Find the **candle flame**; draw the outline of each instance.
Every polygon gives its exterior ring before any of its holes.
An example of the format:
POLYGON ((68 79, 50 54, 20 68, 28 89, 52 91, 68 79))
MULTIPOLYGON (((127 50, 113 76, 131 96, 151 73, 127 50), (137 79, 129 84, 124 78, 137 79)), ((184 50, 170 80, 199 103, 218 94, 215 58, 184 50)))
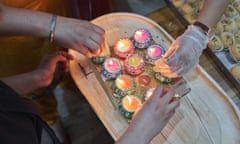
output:
POLYGON ((128 95, 127 98, 129 102, 130 105, 132 105, 133 101, 128 95))

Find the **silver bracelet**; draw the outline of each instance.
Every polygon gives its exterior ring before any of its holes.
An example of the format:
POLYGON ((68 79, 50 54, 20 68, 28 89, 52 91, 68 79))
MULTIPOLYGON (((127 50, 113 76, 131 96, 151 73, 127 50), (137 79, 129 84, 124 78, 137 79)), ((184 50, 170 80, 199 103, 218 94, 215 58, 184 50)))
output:
POLYGON ((55 33, 56 21, 57 17, 58 16, 54 15, 52 17, 50 28, 49 39, 50 43, 53 43, 55 37, 55 33))

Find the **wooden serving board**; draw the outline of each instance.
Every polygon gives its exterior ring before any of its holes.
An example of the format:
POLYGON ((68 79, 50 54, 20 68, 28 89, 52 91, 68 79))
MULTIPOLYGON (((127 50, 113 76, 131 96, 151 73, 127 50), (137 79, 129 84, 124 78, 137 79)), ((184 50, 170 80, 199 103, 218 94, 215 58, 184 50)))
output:
MULTIPOLYGON (((160 134, 155 137, 151 143, 156 144, 162 143, 167 144, 227 144, 225 143, 234 144, 240 144, 240 113, 238 109, 231 100, 212 78, 198 65, 193 71, 184 77, 184 78, 188 83, 192 90, 189 94, 181 99, 181 104, 172 118, 160 134)), ((96 70, 95 66, 88 58, 73 50, 69 50, 70 53, 74 55, 76 59, 70 63, 70 72, 77 86, 82 92, 98 116, 114 139, 118 139, 128 127, 128 123, 119 112, 114 105, 110 98, 110 94, 99 74, 96 70), (79 63, 83 68, 82 70, 79 66, 79 63)), ((173 39, 164 29, 153 21, 145 17, 139 15, 128 13, 111 13, 113 14, 104 15, 92 21, 94 23, 102 27, 106 30, 107 44, 111 46, 120 38, 124 36, 129 37, 138 28, 147 28, 152 34, 154 40, 163 46, 168 47, 173 39)))

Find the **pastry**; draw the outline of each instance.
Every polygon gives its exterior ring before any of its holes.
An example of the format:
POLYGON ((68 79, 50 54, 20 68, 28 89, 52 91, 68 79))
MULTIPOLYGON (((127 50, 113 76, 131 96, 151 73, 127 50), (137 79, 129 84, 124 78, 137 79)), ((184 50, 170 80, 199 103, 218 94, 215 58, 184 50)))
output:
POLYGON ((220 35, 223 31, 224 29, 223 28, 223 24, 220 22, 218 22, 215 29, 215 34, 216 34, 220 35))
POLYGON ((240 17, 236 17, 234 20, 237 28, 240 29, 240 17))
POLYGON ((221 36, 220 37, 222 42, 224 46, 224 48, 228 48, 233 45, 235 44, 235 39, 233 34, 229 32, 225 32, 221 33, 221 36))
POLYGON ((231 53, 233 57, 236 61, 240 61, 240 44, 236 44, 230 47, 230 49, 231 53))
POLYGON ((240 1, 237 1, 233 3, 233 7, 239 12, 240 12, 240 1))
POLYGON ((180 7, 184 4, 184 0, 172 0, 173 5, 178 8, 179 7, 180 7))
POLYGON ((189 15, 193 14, 195 9, 194 6, 190 5, 192 4, 186 3, 184 5, 183 3, 182 10, 185 14, 189 14, 189 15))
POLYGON ((215 35, 214 35, 212 39, 209 41, 208 46, 210 49, 214 51, 218 51, 222 49, 223 47, 223 45, 219 37, 215 35))
POLYGON ((234 20, 230 18, 227 18, 221 21, 221 22, 223 26, 224 31, 227 32, 233 32, 237 30, 237 28, 236 24, 234 20))
POLYGON ((187 2, 191 4, 195 4, 197 0, 188 0, 187 2))
POLYGON ((237 15, 238 13, 236 9, 231 5, 228 5, 224 13, 227 17, 232 17, 237 15))
POLYGON ((240 65, 236 65, 231 68, 231 73, 234 77, 236 80, 240 81, 240 65))
POLYGON ((240 45, 240 31, 238 31, 238 32, 234 34, 235 39, 236 43, 239 43, 240 45))
POLYGON ((194 14, 189 14, 185 16, 186 20, 191 24, 193 24, 196 20, 198 16, 198 14, 196 13, 192 13, 194 14))

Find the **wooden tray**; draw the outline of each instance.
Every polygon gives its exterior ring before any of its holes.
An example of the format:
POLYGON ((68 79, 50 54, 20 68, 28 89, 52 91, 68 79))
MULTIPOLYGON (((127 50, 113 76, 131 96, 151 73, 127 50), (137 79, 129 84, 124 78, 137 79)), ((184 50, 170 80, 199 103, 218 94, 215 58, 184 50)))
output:
MULTIPOLYGON (((192 90, 191 93, 181 99, 181 105, 172 119, 160 134, 156 136, 152 143, 155 144, 164 143, 191 144, 196 143, 203 144, 223 144, 227 143, 236 144, 240 143, 239 134, 240 136, 240 115, 237 108, 223 91, 203 69, 199 65, 193 72, 183 78, 189 83, 192 90)), ((73 50, 68 51, 76 57, 76 59, 70 63, 70 72, 76 84, 89 102, 109 132, 115 140, 121 136, 128 126, 127 122, 113 105, 109 97, 109 93, 105 85, 95 67, 89 59, 73 50), (83 66, 84 70, 79 67, 79 63, 83 66)), ((111 13, 113 14, 104 15, 92 21, 94 23, 102 27, 106 30, 106 34, 109 46, 113 46, 114 42, 124 35, 128 36, 131 35, 134 30, 138 28, 148 28, 156 41, 168 47, 173 39, 164 29, 153 21, 145 17, 139 15, 128 13, 111 13), (126 31, 118 30, 123 27, 126 31)))

